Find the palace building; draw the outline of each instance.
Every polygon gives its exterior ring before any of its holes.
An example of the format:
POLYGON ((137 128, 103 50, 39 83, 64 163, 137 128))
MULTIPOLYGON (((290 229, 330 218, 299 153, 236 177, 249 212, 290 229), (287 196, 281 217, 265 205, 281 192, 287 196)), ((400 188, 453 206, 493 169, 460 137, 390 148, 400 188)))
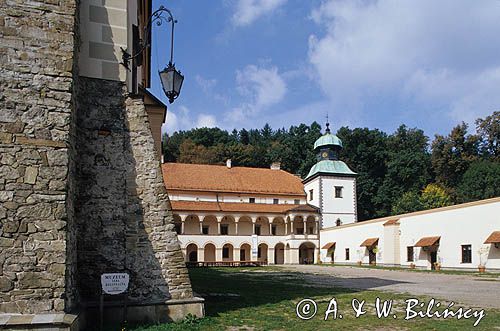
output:
POLYGON ((273 164, 270 169, 239 167, 233 167, 228 159, 226 166, 214 165, 167 163, 163 164, 164 179, 171 202, 176 230, 187 262, 238 261, 259 261, 272 264, 295 263, 314 263, 319 257, 319 209, 306 203, 306 197, 301 179, 280 169, 278 164, 273 164))

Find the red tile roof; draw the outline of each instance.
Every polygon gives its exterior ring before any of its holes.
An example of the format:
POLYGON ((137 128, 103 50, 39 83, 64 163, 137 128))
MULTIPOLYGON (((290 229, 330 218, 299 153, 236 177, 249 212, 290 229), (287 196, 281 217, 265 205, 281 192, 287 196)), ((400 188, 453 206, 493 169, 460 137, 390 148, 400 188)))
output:
POLYGON ((432 246, 439 243, 440 237, 441 236, 436 236, 432 237, 424 237, 419 240, 414 246, 415 247, 425 247, 432 246))
POLYGON ((285 171, 260 168, 238 167, 227 168, 226 166, 214 165, 191 164, 175 163, 163 163, 162 167, 164 182, 167 190, 209 191, 216 192, 251 193, 305 196, 303 185, 300 178, 285 171))
POLYGON ((370 247, 376 245, 378 242, 379 238, 369 238, 365 240, 360 246, 370 247))
POLYGON ((489 237, 488 237, 484 243, 487 244, 493 244, 500 243, 500 231, 493 231, 489 237))
POLYGON ((327 249, 327 250, 331 249, 331 248, 336 246, 336 242, 331 242, 326 244, 321 248, 323 249, 327 249))
POLYGON ((397 219, 393 219, 389 220, 383 224, 383 226, 394 225, 400 224, 399 222, 399 218, 395 218, 397 219))
POLYGON ((171 201, 172 211, 211 211, 234 212, 244 212, 267 213, 277 213, 281 214, 289 212, 302 212, 317 213, 319 212, 317 208, 313 206, 307 205, 275 204, 245 203, 228 203, 188 201, 171 201))

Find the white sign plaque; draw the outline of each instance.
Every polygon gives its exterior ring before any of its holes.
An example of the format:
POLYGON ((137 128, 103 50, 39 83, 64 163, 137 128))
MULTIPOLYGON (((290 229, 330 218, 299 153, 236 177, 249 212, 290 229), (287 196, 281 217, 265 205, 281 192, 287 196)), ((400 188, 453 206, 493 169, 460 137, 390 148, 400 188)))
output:
POLYGON ((103 292, 107 294, 113 295, 120 294, 124 292, 128 289, 129 279, 129 275, 126 273, 106 273, 101 275, 101 284, 103 292))

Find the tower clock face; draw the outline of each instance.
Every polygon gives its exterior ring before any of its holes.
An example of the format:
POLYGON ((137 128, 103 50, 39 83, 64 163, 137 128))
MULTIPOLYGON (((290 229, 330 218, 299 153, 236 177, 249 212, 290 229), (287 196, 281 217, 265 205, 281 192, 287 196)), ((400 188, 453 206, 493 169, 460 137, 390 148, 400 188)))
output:
POLYGON ((327 153, 326 151, 321 154, 321 155, 323 158, 327 158, 328 156, 328 151, 327 153))

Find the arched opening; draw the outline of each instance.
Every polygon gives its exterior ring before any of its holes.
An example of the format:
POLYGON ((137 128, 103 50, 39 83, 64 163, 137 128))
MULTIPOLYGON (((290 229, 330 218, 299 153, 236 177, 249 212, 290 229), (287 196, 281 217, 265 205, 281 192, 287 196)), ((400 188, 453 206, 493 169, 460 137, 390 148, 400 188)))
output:
POLYGON ((207 262, 212 262, 216 261, 216 248, 214 244, 209 243, 205 245, 204 250, 204 261, 207 262))
POLYGON ((182 227, 182 222, 181 218, 178 214, 174 214, 173 216, 173 220, 176 233, 179 234, 183 234, 181 233, 182 227))
POLYGON ((233 245, 229 244, 224 244, 222 250, 222 260, 225 261, 233 261, 233 252, 234 248, 233 245))
POLYGON ((281 217, 277 217, 273 219, 272 226, 272 235, 274 235, 281 236, 286 235, 285 230, 285 222, 283 218, 281 217))
POLYGON ((203 218, 202 231, 202 233, 206 235, 217 235, 218 233, 218 226, 216 217, 212 215, 208 215, 203 218))
POLYGON ((253 226, 251 218, 247 216, 243 216, 239 218, 238 223, 238 234, 241 235, 246 235, 251 236, 253 233, 253 226))
POLYGON ((259 216, 256 221, 255 228, 255 234, 258 235, 266 236, 270 235, 269 221, 267 217, 261 216, 259 216))
POLYGON ((295 216, 293 220, 293 228, 294 234, 300 235, 304 235, 306 233, 304 227, 304 220, 302 216, 295 216))
POLYGON ((314 244, 309 242, 304 242, 306 243, 302 243, 299 247, 299 263, 302 264, 313 264, 314 262, 314 254, 315 246, 314 244))
POLYGON ((245 243, 240 246, 240 261, 250 261, 251 259, 251 247, 249 244, 245 243))
POLYGON ((267 262, 268 260, 268 245, 264 243, 262 243, 258 245, 258 253, 257 255, 258 261, 263 262, 267 262))
POLYGON ((191 262, 197 262, 198 260, 198 248, 196 244, 192 243, 193 244, 189 244, 186 248, 186 261, 191 262))
POLYGON ((186 217, 185 222, 184 234, 188 235, 199 234, 200 234, 200 224, 199 226, 200 219, 195 215, 190 215, 186 217))
POLYGON ((306 220, 306 226, 305 233, 309 235, 317 234, 316 233, 316 217, 311 215, 312 216, 308 216, 306 220))
POLYGON ((274 252, 274 258, 275 264, 284 264, 285 262, 285 247, 283 243, 279 243, 275 245, 274 252))
POLYGON ((221 235, 236 235, 236 222, 234 217, 230 215, 227 215, 222 218, 221 223, 221 235))

